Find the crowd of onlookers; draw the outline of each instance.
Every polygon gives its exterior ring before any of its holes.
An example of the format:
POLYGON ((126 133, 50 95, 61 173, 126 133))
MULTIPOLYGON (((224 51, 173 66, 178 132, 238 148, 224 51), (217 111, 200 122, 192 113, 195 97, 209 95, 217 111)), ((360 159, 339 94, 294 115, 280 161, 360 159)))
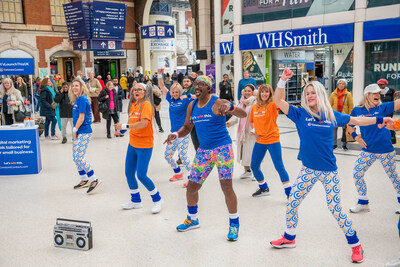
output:
MULTIPOLYGON (((72 106, 69 99, 68 93, 70 89, 70 83, 65 81, 61 74, 45 76, 42 80, 40 77, 31 79, 18 76, 0 79, 0 85, 1 125, 9 125, 20 122, 16 120, 15 113, 21 111, 27 116, 31 116, 33 112, 44 119, 44 133, 45 139, 52 140, 58 140, 61 138, 56 135, 56 128, 57 124, 62 136, 62 143, 67 143, 67 133, 66 129, 69 121, 72 130, 72 106)), ((162 126, 159 112, 161 108, 162 93, 158 86, 158 80, 157 75, 149 76, 141 73, 140 71, 123 73, 120 77, 112 77, 109 72, 104 80, 100 75, 95 76, 94 71, 89 71, 86 76, 80 70, 72 77, 71 82, 77 78, 83 80, 89 92, 91 100, 91 106, 93 118, 93 123, 100 123, 102 118, 106 120, 107 138, 111 138, 111 119, 115 123, 120 121, 120 114, 123 110, 122 99, 129 99, 131 90, 137 83, 141 83, 151 86, 153 90, 153 96, 152 100, 155 112, 155 119, 159 132, 164 132, 162 126)), ((169 89, 173 83, 177 82, 181 84, 184 89, 193 91, 192 85, 195 78, 204 73, 200 72, 196 73, 192 72, 189 77, 175 70, 171 75, 168 73, 163 73, 163 79, 165 86, 169 89)), ((118 137, 123 135, 115 131, 114 136, 118 137)))

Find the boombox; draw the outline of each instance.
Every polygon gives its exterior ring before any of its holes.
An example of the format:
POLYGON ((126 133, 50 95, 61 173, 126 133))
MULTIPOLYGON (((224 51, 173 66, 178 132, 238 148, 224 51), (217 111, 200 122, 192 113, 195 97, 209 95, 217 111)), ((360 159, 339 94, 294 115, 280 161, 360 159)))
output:
POLYGON ((88 250, 92 248, 92 232, 91 223, 87 221, 82 221, 66 219, 57 218, 56 223, 54 227, 54 246, 58 247, 82 250, 88 250))

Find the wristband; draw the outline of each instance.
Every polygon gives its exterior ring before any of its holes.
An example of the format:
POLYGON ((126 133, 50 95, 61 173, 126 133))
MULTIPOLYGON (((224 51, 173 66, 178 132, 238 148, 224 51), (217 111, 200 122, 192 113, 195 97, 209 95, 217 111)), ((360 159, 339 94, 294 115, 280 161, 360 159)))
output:
POLYGON ((161 79, 163 78, 162 74, 158 74, 157 77, 158 79, 162 78, 161 79))
POLYGON ((78 129, 74 127, 73 128, 73 133, 77 133, 78 129))
POLYGON ((277 87, 280 88, 285 88, 287 81, 285 81, 281 79, 280 79, 277 84, 277 87))
POLYGON ((130 129, 130 125, 128 124, 122 124, 121 129, 124 130, 130 129))
POLYGON ((356 132, 352 132, 351 135, 354 140, 357 136, 358 136, 356 132))
POLYGON ((229 110, 230 112, 235 110, 236 107, 235 107, 233 103, 230 103, 230 109, 229 110))
POLYGON ((178 134, 177 132, 176 132, 172 132, 171 135, 175 135, 177 139, 178 137, 179 139, 178 134))
POLYGON ((376 124, 382 124, 383 122, 383 117, 376 117, 376 124))

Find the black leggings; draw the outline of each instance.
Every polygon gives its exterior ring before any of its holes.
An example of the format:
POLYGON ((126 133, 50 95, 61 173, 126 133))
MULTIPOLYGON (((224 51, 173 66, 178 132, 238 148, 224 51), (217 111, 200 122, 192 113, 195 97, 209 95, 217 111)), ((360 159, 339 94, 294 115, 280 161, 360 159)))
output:
POLYGON ((112 113, 114 114, 109 114, 109 118, 107 120, 107 125, 106 123, 107 131, 107 135, 110 135, 111 119, 112 118, 114 122, 114 124, 118 122, 118 114, 116 113, 112 113))
POLYGON ((191 137, 193 145, 196 151, 197 151, 197 150, 199 146, 199 142, 195 128, 194 126, 191 132, 191 137))
POLYGON ((162 127, 160 117, 159 111, 155 111, 155 116, 156 122, 159 128, 159 130, 163 128, 162 127))

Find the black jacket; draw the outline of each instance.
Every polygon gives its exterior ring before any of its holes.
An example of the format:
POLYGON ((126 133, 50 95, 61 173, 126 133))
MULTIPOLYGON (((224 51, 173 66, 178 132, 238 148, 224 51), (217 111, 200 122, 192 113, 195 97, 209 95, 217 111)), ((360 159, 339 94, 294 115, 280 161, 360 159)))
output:
POLYGON ((118 88, 119 86, 117 94, 118 98, 118 111, 122 111, 123 107, 123 105, 122 101, 125 97, 125 92, 123 91, 121 86, 119 85, 118 84, 118 88))
MULTIPOLYGON (((110 95, 110 91, 106 88, 104 88, 100 93, 98 97, 98 101, 101 102, 106 102, 108 109, 107 111, 102 113, 103 118, 107 120, 110 118, 109 110, 110 104, 110 99, 111 101, 110 95), (110 97, 106 98, 107 94, 110 97)), ((112 89, 113 95, 114 104, 115 108, 115 112, 117 112, 119 111, 118 106, 118 98, 116 90, 114 89, 113 91, 112 89)))
POLYGON ((41 100, 40 111, 40 116, 55 116, 55 111, 51 106, 51 105, 54 101, 54 99, 51 93, 47 87, 48 86, 45 86, 40 88, 40 96, 41 100))
POLYGON ((129 91, 132 87, 133 83, 135 79, 134 77, 129 77, 127 78, 128 84, 128 89, 129 91))
POLYGON ((229 101, 233 101, 234 100, 233 97, 230 83, 227 80, 225 86, 224 83, 226 81, 221 81, 219 84, 220 93, 219 97, 222 99, 225 99, 229 101))
POLYGON ((59 103, 59 107, 60 115, 61 118, 72 118, 72 112, 73 106, 70 101, 68 94, 68 92, 64 92, 62 93, 56 93, 56 95, 54 99, 54 102, 59 103))
POLYGON ((394 96, 395 90, 391 88, 389 88, 388 92, 386 94, 382 95, 381 96, 381 100, 384 104, 386 102, 390 102, 394 101, 394 96))

